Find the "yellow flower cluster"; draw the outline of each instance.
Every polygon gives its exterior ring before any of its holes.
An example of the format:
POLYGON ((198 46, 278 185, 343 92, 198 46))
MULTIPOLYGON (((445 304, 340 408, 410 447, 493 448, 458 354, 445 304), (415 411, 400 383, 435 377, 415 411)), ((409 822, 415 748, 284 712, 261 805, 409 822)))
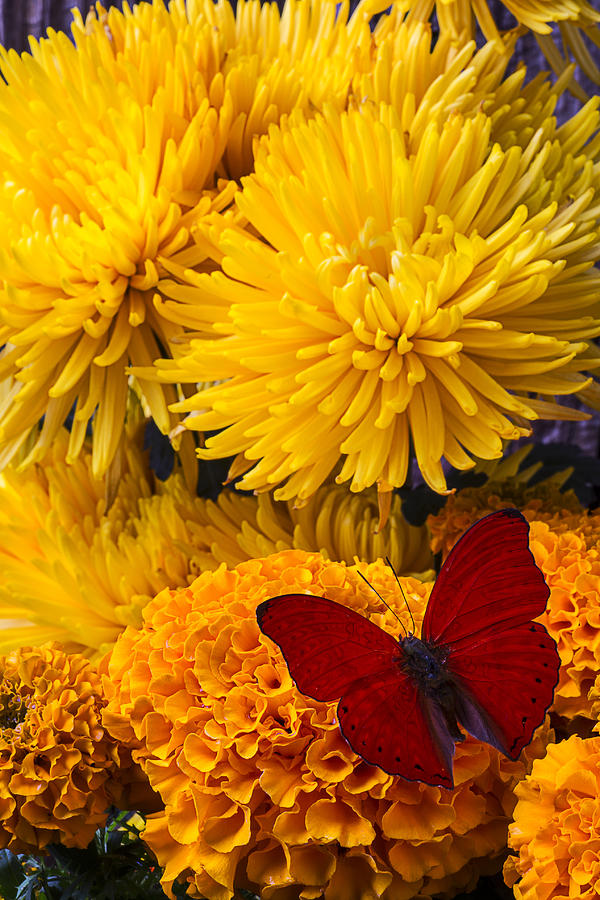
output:
MULTIPOLYGON (((415 0, 410 6, 412 16, 424 21, 429 19, 434 8, 442 34, 448 34, 455 40, 464 41, 466 36, 475 37, 477 24, 489 43, 512 42, 515 32, 522 34, 529 28, 534 35, 537 44, 555 72, 571 74, 568 69, 571 58, 579 65, 584 75, 596 84, 600 84, 600 68, 597 63, 596 47, 600 46, 600 11, 596 4, 583 0, 506 0, 504 4, 490 4, 489 0, 415 0), (511 15, 498 17, 502 5, 511 15), (522 27, 513 30, 514 24, 522 27)), ((568 89, 581 100, 586 100, 586 92, 571 78, 568 89)))
POLYGON ((9 466, 0 476, 0 618, 2 625, 0 652, 27 644, 58 640, 67 648, 96 658, 110 648, 126 625, 140 626, 143 606, 162 588, 184 586, 203 570, 216 568, 224 560, 230 565, 280 549, 297 547, 307 550, 321 550, 330 558, 350 561, 357 555, 368 562, 387 555, 399 573, 428 571, 433 566, 426 527, 414 528, 403 519, 399 497, 394 498, 388 523, 376 534, 377 500, 371 491, 355 497, 339 487, 325 485, 307 507, 299 511, 266 495, 253 498, 223 491, 216 502, 191 495, 177 473, 161 484, 151 477, 135 439, 130 439, 115 495, 109 505, 106 499, 108 478, 95 478, 89 446, 70 465, 67 461, 68 435, 62 430, 41 463, 20 472, 9 466))
MULTIPOLYGON (((364 0, 349 20, 347 2, 337 16, 335 3, 289 1, 282 17, 274 3, 261 8, 260 0, 240 0, 235 14, 228 0, 174 0, 169 5, 157 0, 104 11, 100 3, 84 22, 75 10, 72 42, 65 34, 52 32, 42 42, 31 41, 31 53, 1 52, 0 115, 2 119, 0 221, 3 243, 0 258, 0 344, 7 344, 0 361, 0 379, 16 378, 2 411, 0 442, 14 452, 43 416, 45 423, 28 459, 40 459, 75 403, 69 457, 79 453, 91 418, 94 414, 94 474, 103 474, 117 450, 126 409, 128 382, 125 365, 148 366, 183 330, 164 317, 154 302, 159 283, 173 266, 199 265, 205 254, 189 237, 194 225, 212 210, 223 210, 230 204, 240 176, 252 170, 252 141, 285 113, 301 108, 309 114, 324 103, 344 106, 352 77, 369 63, 371 41, 368 20, 379 4, 364 0)), ((164 434, 177 422, 166 407, 179 396, 175 388, 140 381, 140 388, 152 416, 164 434)))
POLYGON ((567 740, 548 746, 546 756, 534 761, 532 771, 514 790, 518 799, 514 814, 514 823, 509 826, 509 848, 518 855, 508 857, 504 869, 505 881, 513 888, 516 900, 564 900, 568 898, 592 900, 600 895, 600 736, 585 740, 573 735, 567 740))
MULTIPOLYGON (((586 0, 506 0, 503 4, 519 23, 539 34, 550 34, 553 23, 562 22, 574 23, 579 27, 585 28, 600 22, 600 12, 586 0)), ((493 15, 492 9, 488 0, 418 0, 413 4, 414 14, 428 19, 434 7, 441 27, 450 30, 455 36, 474 33, 475 18, 488 41, 498 40, 500 36, 493 15)))
MULTIPOLYGON (((333 703, 320 703, 297 692, 278 647, 259 631, 254 610, 263 599, 296 590, 325 596, 362 612, 397 636, 400 625, 353 568, 298 550, 289 550, 202 575, 186 589, 162 591, 145 609, 142 630, 127 629, 118 639, 108 664, 105 685, 109 700, 102 719, 107 731, 130 748, 165 804, 165 812, 150 818, 144 837, 164 868, 164 887, 187 876, 193 896, 227 900, 241 886, 278 900, 291 894, 346 900, 360 883, 361 896, 377 896, 392 900, 470 889, 480 873, 497 864, 506 841, 507 818, 513 810, 513 786, 525 773, 528 759, 541 754, 549 734, 542 728, 522 759, 513 763, 488 746, 470 738, 456 748, 453 791, 393 777, 359 759, 340 735, 333 703)), ((380 562, 359 566, 374 587, 384 596, 409 628, 411 623, 391 571, 380 562)), ((401 581, 419 627, 431 585, 406 577, 401 581)))
MULTIPOLYGON (((93 665, 79 654, 69 655, 56 646, 46 645, 38 648, 22 648, 0 659, 0 847, 17 852, 33 852, 57 841, 68 847, 87 847, 99 825, 104 824, 110 804, 128 804, 127 790, 137 779, 129 751, 119 746, 105 731, 101 723, 101 713, 104 703, 101 677, 93 665)), ((137 795, 136 802, 140 802, 145 789, 137 795)), ((138 783, 142 781, 141 772, 137 777, 138 783)))
POLYGON ((298 509, 290 502, 275 501, 268 492, 250 497, 223 490, 215 502, 208 500, 202 508, 202 524, 195 534, 195 541, 211 549, 202 560, 202 568, 215 568, 215 563, 225 562, 229 568, 244 560, 287 549, 318 551, 330 560, 350 562, 356 557, 365 561, 389 558, 396 572, 400 574, 426 573, 433 565, 427 528, 409 525, 403 516, 400 497, 394 495, 386 524, 377 531, 379 515, 376 491, 371 489, 358 494, 349 493, 344 486, 329 484, 322 486, 304 507, 298 509))
POLYGON ((563 494, 548 484, 545 491, 539 484, 521 493, 515 484, 497 482, 474 489, 467 489, 450 498, 437 516, 430 516, 428 522, 432 535, 432 549, 445 555, 464 531, 487 511, 515 505, 515 497, 523 502, 522 511, 530 523, 530 548, 550 590, 547 610, 539 619, 557 643, 561 664, 552 710, 570 721, 579 716, 593 718, 588 693, 600 668, 600 511, 590 512, 581 509, 574 495, 563 494))
POLYGON ((194 553, 190 548, 190 530, 201 502, 188 494, 179 476, 172 479, 166 492, 152 493, 152 479, 139 450, 133 441, 127 447, 127 457, 112 504, 106 506, 107 479, 95 477, 89 446, 72 464, 67 463, 68 435, 62 429, 41 464, 19 471, 8 467, 0 476, 0 618, 13 622, 3 629, 0 646, 4 650, 25 644, 59 640, 66 648, 96 656, 108 649, 125 626, 141 624, 141 610, 155 593, 168 585, 187 585, 194 553))

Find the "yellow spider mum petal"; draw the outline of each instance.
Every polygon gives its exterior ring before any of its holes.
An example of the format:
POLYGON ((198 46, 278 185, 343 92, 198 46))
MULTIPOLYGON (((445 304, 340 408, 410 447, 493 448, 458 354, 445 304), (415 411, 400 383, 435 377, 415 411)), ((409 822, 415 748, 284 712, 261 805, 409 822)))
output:
MULTIPOLYGON (((145 610, 142 630, 128 629, 120 636, 109 661, 106 688, 111 697, 102 721, 111 734, 131 747, 165 805, 165 813, 150 818, 144 838, 165 868, 164 884, 187 878, 192 896, 229 900, 239 886, 267 896, 359 896, 351 886, 359 884, 363 896, 415 897, 471 890, 480 872, 499 867, 513 801, 512 788, 532 758, 540 755, 550 733, 543 727, 521 759, 513 763, 488 746, 469 738, 457 746, 454 769, 456 787, 453 792, 391 776, 358 758, 341 736, 335 717, 336 704, 314 701, 298 692, 277 646, 258 631, 255 609, 262 600, 296 590, 323 595, 358 610, 396 635, 400 625, 353 568, 301 550, 288 550, 202 575, 186 589, 161 592, 145 610)), ((391 571, 381 561, 359 566, 374 587, 386 598, 409 628, 411 622, 391 571)), ((431 585, 403 577, 402 584, 419 627, 431 585)))
MULTIPOLYGON (((534 34, 537 44, 555 72, 564 77, 570 91, 581 100, 586 100, 585 90, 572 77, 569 67, 572 59, 578 64, 584 75, 596 84, 600 84, 600 68, 595 60, 596 47, 600 45, 600 13, 596 4, 583 0, 509 0, 492 5, 486 0, 419 0, 411 6, 410 18, 419 21, 428 21, 434 9, 442 35, 448 35, 455 41, 475 36, 478 25, 488 42, 502 53, 502 44, 512 45, 516 37, 529 29, 534 34), (498 16, 502 4, 510 15, 498 16)), ((394 18, 405 15, 406 5, 398 3, 394 18)))

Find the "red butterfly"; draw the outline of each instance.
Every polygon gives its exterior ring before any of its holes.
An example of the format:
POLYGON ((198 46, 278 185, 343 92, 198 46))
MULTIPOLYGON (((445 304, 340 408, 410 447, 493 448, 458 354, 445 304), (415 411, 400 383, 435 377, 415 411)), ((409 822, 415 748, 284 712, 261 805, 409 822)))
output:
POLYGON ((360 614, 329 599, 302 594, 289 594, 266 600, 257 607, 257 621, 262 631, 279 645, 299 691, 321 702, 339 699, 338 716, 341 731, 351 748, 366 761, 392 774, 452 789, 452 763, 455 743, 465 740, 458 723, 473 736, 493 746, 512 759, 516 759, 542 721, 552 701, 560 663, 556 645, 543 626, 533 620, 545 611, 549 590, 528 546, 529 524, 517 509, 504 509, 486 516, 473 525, 453 547, 434 585, 423 620, 421 640, 412 634, 397 640, 360 614))

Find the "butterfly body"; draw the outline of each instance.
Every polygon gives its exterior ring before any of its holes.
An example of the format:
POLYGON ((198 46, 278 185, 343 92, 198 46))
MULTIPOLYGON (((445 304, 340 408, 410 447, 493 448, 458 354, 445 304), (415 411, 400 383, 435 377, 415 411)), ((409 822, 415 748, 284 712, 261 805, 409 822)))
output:
POLYGON ((448 648, 443 645, 431 645, 409 633, 409 635, 399 639, 399 645, 401 652, 398 659, 398 665, 419 687, 423 692, 433 695, 451 681, 445 666, 448 658, 448 648))
POLYGON ((549 591, 528 547, 528 524, 516 509, 495 512, 476 523, 453 548, 433 588, 423 620, 421 638, 411 634, 396 639, 361 614, 326 598, 293 593, 264 601, 257 607, 257 620, 262 631, 278 643, 299 690, 318 701, 338 700, 339 729, 355 752, 367 762, 404 777, 451 788, 454 746, 465 739, 464 730, 515 760, 541 722, 551 702, 558 677, 559 659, 555 644, 541 624, 531 621, 545 610, 549 591))

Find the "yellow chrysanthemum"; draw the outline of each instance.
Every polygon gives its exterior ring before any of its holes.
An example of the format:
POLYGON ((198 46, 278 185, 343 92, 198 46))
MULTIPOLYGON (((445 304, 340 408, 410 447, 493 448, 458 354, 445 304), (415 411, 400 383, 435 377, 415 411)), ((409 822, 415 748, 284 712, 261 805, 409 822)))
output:
MULTIPOLYGON (((210 210, 221 210, 230 203, 240 176, 252 170, 252 140, 290 109, 318 109, 323 101, 343 107, 353 75, 367 66, 371 44, 368 19, 378 2, 366 0, 348 21, 348 3, 337 14, 334 0, 290 1, 281 16, 275 3, 262 7, 259 0, 240 1, 235 14, 228 0, 173 0, 168 9, 161 0, 124 9, 98 10, 84 21, 74 12, 73 43, 65 34, 52 32, 41 42, 31 41, 31 54, 2 51, 0 96, 2 188, 0 192, 0 230, 4 238, 0 261, 0 344, 8 345, 0 359, 0 378, 15 377, 14 387, 2 409, 0 441, 13 452, 43 416, 45 424, 28 460, 40 459, 75 403, 69 457, 78 455, 90 418, 94 415, 94 473, 104 473, 114 455, 124 420, 128 383, 126 364, 145 365, 167 352, 183 328, 164 318, 155 303, 159 283, 172 264, 185 267, 201 261, 206 254, 190 237, 191 228, 210 210)), ((159 428, 166 434, 176 421, 166 407, 179 396, 175 388, 141 381, 143 397, 159 428)))
MULTIPOLYGON (((396 900, 472 888, 480 871, 497 863, 506 841, 506 818, 513 809, 512 786, 525 772, 528 759, 541 753, 549 734, 542 729, 524 758, 513 763, 488 746, 470 738, 456 748, 453 792, 393 777, 357 757, 342 737, 335 719, 336 703, 319 703, 297 692, 278 647, 259 632, 254 611, 261 600, 295 590, 322 595, 360 611, 397 636, 400 625, 353 568, 298 550, 288 550, 202 575, 187 589, 161 592, 144 611, 144 627, 139 631, 129 628, 121 635, 110 657, 105 688, 111 697, 102 721, 110 733, 127 744, 165 803, 165 813, 149 820, 145 838, 165 868, 165 886, 189 875, 193 896, 229 900, 237 887, 247 887, 275 900, 298 895, 344 900, 351 896, 376 896, 396 900)), ((380 561, 359 567, 409 628, 411 622, 391 571, 380 561)), ((401 581, 419 627, 431 585, 406 577, 401 581)))
MULTIPOLYGON (((128 804, 127 791, 134 781, 143 782, 143 777, 132 763, 129 751, 119 746, 105 731, 101 724, 101 712, 104 702, 101 676, 88 660, 77 654, 69 655, 57 646, 46 645, 38 648, 22 648, 0 658, 0 845, 15 852, 36 852, 52 842, 72 847, 87 847, 97 827, 104 825, 110 804, 128 804)), ((139 792, 135 800, 141 801, 143 795, 139 792)))
POLYGON ((134 439, 125 444, 126 458, 114 499, 106 508, 107 478, 94 478, 91 453, 88 446, 70 466, 67 462, 68 435, 62 430, 41 463, 18 472, 9 466, 0 476, 0 650, 5 651, 25 644, 56 640, 73 650, 95 657, 110 648, 126 625, 139 626, 144 605, 162 588, 185 586, 205 569, 215 569, 224 560, 230 565, 278 549, 298 547, 308 550, 322 550, 330 557, 351 560, 357 555, 368 561, 388 555, 398 572, 421 572, 432 567, 426 529, 409 526, 402 516, 399 499, 395 497, 386 527, 375 534, 377 499, 369 493, 356 498, 336 486, 324 487, 306 510, 294 510, 291 503, 277 503, 267 496, 247 497, 224 491, 215 502, 191 495, 179 474, 162 483, 153 481, 134 439))
POLYGON ((304 508, 296 509, 292 502, 274 501, 269 493, 248 497, 229 491, 222 491, 216 502, 207 499, 203 508, 203 523, 195 535, 197 543, 210 549, 204 568, 215 568, 215 561, 232 567, 245 560, 285 549, 298 549, 321 552, 326 558, 349 563, 356 557, 369 562, 388 557, 398 574, 421 573, 432 569, 433 559, 429 546, 429 536, 426 528, 408 525, 402 513, 400 497, 394 495, 387 523, 379 530, 375 530, 379 516, 376 492, 371 490, 359 495, 349 493, 345 487, 329 484, 321 487, 304 508))
POLYGON ((509 847, 518 855, 508 857, 504 870, 505 882, 513 888, 516 900, 592 900, 600 895, 600 736, 584 740, 576 735, 548 747, 546 757, 534 761, 532 771, 516 788, 517 804, 514 811, 514 823, 509 826, 509 847))
POLYGON ((0 475, 0 618, 17 620, 0 637, 0 648, 5 651, 24 644, 58 640, 69 649, 95 656, 110 648, 125 625, 140 625, 142 607, 163 587, 185 585, 201 568, 194 569, 193 529, 200 521, 201 500, 189 495, 180 476, 171 477, 167 486, 153 484, 141 453, 133 442, 127 445, 126 460, 114 500, 107 510, 105 478, 95 478, 89 446, 72 464, 68 464, 68 434, 62 430, 41 463, 19 472, 9 467, 0 475))
POLYGON ((434 552, 442 551, 444 556, 467 528, 489 511, 515 505, 519 497, 524 503, 520 508, 530 523, 530 547, 536 562, 542 572, 550 590, 546 613, 538 618, 557 643, 561 664, 552 710, 566 719, 565 727, 570 728, 575 717, 593 718, 588 693, 600 668, 600 512, 588 512, 577 508, 579 504, 575 497, 552 490, 540 491, 537 484, 523 493, 508 481, 462 491, 449 499, 444 509, 437 515, 428 518, 434 552))
MULTIPOLYGON (((238 454, 230 474, 246 472, 238 487, 263 491, 279 485, 275 498, 307 500, 333 470, 356 492, 376 483, 382 492, 405 483, 411 442, 424 479, 438 492, 447 489, 441 459, 460 469, 472 466, 471 453, 486 460, 502 456, 502 442, 530 433, 523 424, 540 416, 561 416, 561 407, 529 395, 571 393, 590 385, 579 371, 598 364, 586 338, 600 332, 600 322, 582 312, 597 308, 597 275, 590 271, 592 259, 600 255, 600 241, 593 245, 600 209, 593 207, 580 220, 572 208, 557 209, 544 168, 550 149, 490 146, 492 120, 482 113, 466 119, 456 113, 439 127, 434 119, 411 139, 409 123, 393 107, 365 103, 360 109, 273 128, 258 148, 255 174, 246 178, 236 201, 257 234, 223 226, 223 218, 213 220, 222 257, 222 273, 189 275, 202 299, 211 299, 215 336, 191 340, 188 353, 173 364, 159 362, 158 378, 199 382, 225 378, 174 407, 189 412, 188 428, 221 431, 207 440, 203 459, 238 454), (524 201, 531 195, 541 208, 533 212, 524 201)), ((586 210, 595 195, 591 186, 574 206, 586 210)))

